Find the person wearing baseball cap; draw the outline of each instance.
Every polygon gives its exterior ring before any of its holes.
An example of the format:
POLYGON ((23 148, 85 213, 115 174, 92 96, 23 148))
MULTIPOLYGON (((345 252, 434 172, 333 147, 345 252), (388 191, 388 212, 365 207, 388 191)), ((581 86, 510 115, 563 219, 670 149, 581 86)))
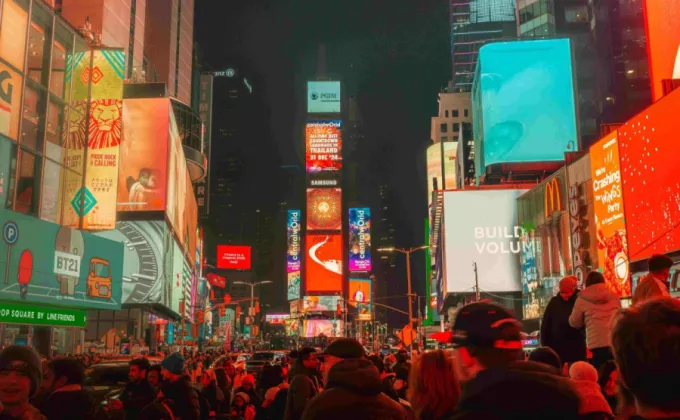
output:
POLYGON ((0 352, 0 419, 23 419, 44 420, 45 418, 38 410, 29 403, 30 398, 36 394, 42 378, 42 370, 40 358, 34 350, 27 346, 11 345, 0 352))
POLYGON ((325 383, 325 389, 310 401, 303 413, 302 420, 322 419, 326 420, 362 418, 372 418, 390 420, 404 420, 408 417, 405 409, 400 405, 382 392, 382 382, 378 371, 371 361, 367 359, 363 346, 356 340, 349 338, 339 338, 330 343, 322 355, 324 361, 322 367, 325 383))
POLYGON ((566 378, 559 377, 555 370, 540 363, 524 361, 521 333, 521 324, 508 310, 497 304, 489 302, 475 302, 460 308, 453 323, 452 342, 455 348, 455 359, 459 376, 464 383, 458 412, 452 419, 461 420, 482 418, 487 419, 578 419, 579 398, 566 378))

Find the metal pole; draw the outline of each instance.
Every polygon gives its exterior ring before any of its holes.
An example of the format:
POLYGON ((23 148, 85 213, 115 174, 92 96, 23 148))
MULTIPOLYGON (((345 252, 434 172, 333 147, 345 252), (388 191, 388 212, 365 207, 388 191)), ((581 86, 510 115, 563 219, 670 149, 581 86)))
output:
POLYGON ((408 303, 409 321, 409 325, 413 326, 412 303, 412 296, 411 277, 410 258, 411 250, 406 250, 407 260, 407 271, 408 293, 408 303))
POLYGON ((480 291, 478 282, 478 278, 477 263, 475 262, 473 262, 473 266, 475 275, 475 286, 476 296, 476 300, 478 303, 481 299, 480 298, 480 291))

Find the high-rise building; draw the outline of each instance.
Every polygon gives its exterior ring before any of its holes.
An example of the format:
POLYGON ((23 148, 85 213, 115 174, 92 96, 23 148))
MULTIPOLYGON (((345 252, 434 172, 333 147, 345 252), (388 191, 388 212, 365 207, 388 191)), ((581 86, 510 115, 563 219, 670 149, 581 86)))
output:
POLYGON ((470 92, 472 87, 479 48, 490 40, 516 38, 516 31, 515 0, 449 0, 450 36, 450 44, 452 63, 452 71, 453 92, 470 92))

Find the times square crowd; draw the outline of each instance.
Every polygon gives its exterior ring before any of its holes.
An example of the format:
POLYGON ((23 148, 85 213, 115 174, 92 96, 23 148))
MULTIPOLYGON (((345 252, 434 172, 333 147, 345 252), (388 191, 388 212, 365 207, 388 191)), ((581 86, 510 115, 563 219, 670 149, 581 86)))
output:
POLYGON ((610 293, 601 273, 592 272, 586 277, 584 290, 578 290, 575 276, 562 278, 559 292, 548 305, 541 328, 543 346, 528 353, 523 350, 520 320, 502 306, 484 300, 460 307, 448 336, 452 349, 429 351, 411 355, 405 348, 391 354, 368 353, 359 341, 349 338, 337 338, 320 351, 309 346, 295 350, 278 363, 266 364, 256 379, 234 363, 227 353, 210 351, 185 357, 178 353, 169 354, 156 366, 145 357, 130 359, 128 382, 117 396, 97 405, 83 383, 85 367, 101 362, 98 355, 43 359, 29 346, 11 345, 0 352, 0 420, 30 420, 93 419, 196 420, 219 419, 241 420, 384 419, 388 420, 535 419, 680 419, 680 301, 669 297, 667 282, 672 262, 668 257, 656 255, 649 260, 650 272, 635 290, 631 307, 622 310, 619 299, 610 293))

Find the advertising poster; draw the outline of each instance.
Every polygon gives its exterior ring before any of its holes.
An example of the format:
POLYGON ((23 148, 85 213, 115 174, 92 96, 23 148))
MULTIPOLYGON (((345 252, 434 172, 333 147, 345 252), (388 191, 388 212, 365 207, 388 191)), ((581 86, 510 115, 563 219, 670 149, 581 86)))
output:
POLYGON ((659 100, 663 95, 662 81, 668 79, 680 79, 680 31, 678 31, 677 23, 680 19, 680 3, 675 0, 644 0, 644 6, 650 75, 654 101, 659 100))
POLYGON ((0 226, 2 230, 2 240, 0 244, 0 300, 53 304, 80 308, 117 310, 121 308, 122 294, 121 282, 123 266, 123 245, 114 241, 105 239, 89 233, 47 222, 6 210, 0 210, 0 226))
POLYGON ((339 337, 343 336, 343 325, 341 320, 329 319, 307 319, 303 321, 303 332, 301 336, 306 338, 310 338, 322 336, 329 337, 339 337))
POLYGON ((144 99, 125 99, 123 105, 123 140, 121 144, 121 165, 119 173, 118 190, 118 211, 165 211, 168 156, 168 135, 169 117, 167 110, 170 105, 169 98, 146 98, 144 99))
POLYGON ((613 131, 590 148, 591 171, 593 194, 593 204, 597 231, 598 253, 598 258, 600 269, 611 292, 620 297, 626 297, 631 296, 631 285, 629 277, 628 247, 622 188, 618 139, 617 131, 613 131))
POLYGON ((372 283, 370 279, 349 278, 349 297, 348 305, 351 307, 356 308, 359 320, 371 320, 372 283))
POLYGON ((649 258, 652 254, 663 254, 680 249, 680 185, 677 181, 678 159, 680 155, 680 145, 677 141, 678 126, 676 114, 680 106, 680 89, 669 94, 635 117, 618 129, 625 218, 627 229, 630 261, 637 261, 649 258))
POLYGON ((288 210, 287 215, 287 273, 295 272, 299 272, 301 268, 301 227, 300 222, 301 214, 301 210, 288 210))
POLYGON ((520 280, 520 254, 524 229, 518 225, 517 198, 528 190, 509 190, 453 191, 444 193, 444 222, 445 277, 447 293, 474 293, 475 275, 473 264, 477 265, 479 288, 485 292, 512 292, 521 291, 520 280))
POLYGON ((349 268, 350 272, 366 272, 371 271, 371 225, 370 208, 350 208, 349 213, 349 268))
MULTIPOLYGON (((28 17, 28 11, 20 4, 12 0, 2 2, 2 32, 0 32, 0 57, 15 68, 23 70, 24 66, 28 17)), ((0 61, 0 110, 0 132, 11 139, 18 140, 18 127, 21 116, 21 95, 23 83, 23 76, 15 71, 8 65, 0 61)))
POLYGON ((290 318, 290 314, 267 314, 265 317, 265 322, 271 324, 278 324, 285 325, 285 321, 290 318))
POLYGON ((289 301, 299 299, 301 296, 301 274, 300 270, 295 272, 291 272, 287 273, 288 282, 287 283, 287 298, 289 301))
POLYGON ((337 306, 340 301, 340 296, 305 296, 303 302, 303 312, 306 313, 316 312, 331 311, 335 312, 337 310, 337 306))
POLYGON ((343 252, 342 235, 336 234, 334 235, 307 235, 306 240, 307 259, 305 266, 305 281, 307 293, 335 293, 343 290, 343 267, 342 258, 343 252))
POLYGON ((306 167, 307 173, 313 174, 318 173, 338 171, 342 168, 342 133, 341 135, 342 124, 342 120, 320 120, 318 121, 308 121, 306 125, 306 167))
POLYGON ((515 42, 500 42, 488 44, 480 48, 478 70, 481 74, 476 80, 472 91, 482 109, 473 111, 475 139, 475 162, 477 176, 481 176, 488 165, 500 163, 562 161, 569 144, 574 152, 578 147, 571 47, 569 39, 553 39, 515 42))
POLYGON ((251 270, 251 246, 231 245, 217 245, 217 268, 220 269, 243 270, 251 270))
POLYGON ((196 196, 197 204, 200 216, 207 216, 209 212, 210 182, 210 168, 212 121, 213 84, 214 80, 212 74, 201 74, 199 81, 199 100, 198 109, 199 115, 203 124, 203 152, 206 157, 207 164, 207 172, 205 178, 195 184, 196 196))
POLYGON ((297 318, 302 313, 303 309, 303 304, 302 299, 297 299, 299 300, 294 300, 290 302, 289 301, 290 309, 290 317, 293 318, 297 318))
POLYGON ((342 218, 341 214, 342 202, 342 190, 339 188, 309 188, 307 191, 307 231, 340 231, 342 228, 342 218))
POLYGON ((184 229, 182 232, 181 240, 185 254, 193 265, 195 262, 196 250, 198 246, 198 208, 190 177, 189 178, 188 172, 185 180, 186 184, 185 189, 186 192, 184 206, 184 229))
POLYGON ((341 110, 341 97, 340 93, 341 85, 339 81, 310 81, 307 83, 308 87, 307 110, 308 113, 339 113, 341 110))

